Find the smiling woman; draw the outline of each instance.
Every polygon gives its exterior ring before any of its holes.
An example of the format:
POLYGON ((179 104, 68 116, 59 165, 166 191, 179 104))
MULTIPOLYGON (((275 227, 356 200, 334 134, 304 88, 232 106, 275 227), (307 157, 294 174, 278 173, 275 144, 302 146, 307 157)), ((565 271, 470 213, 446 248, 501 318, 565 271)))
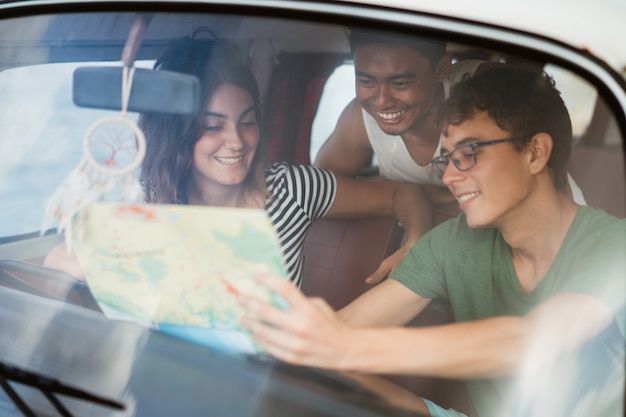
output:
MULTIPOLYGON (((257 118, 260 114, 259 89, 250 69, 245 65, 234 45, 222 40, 195 38, 207 30, 195 30, 194 35, 174 42, 155 64, 155 70, 173 71, 196 76, 200 80, 201 110, 191 117, 148 113, 141 115, 140 124, 146 134, 147 148, 140 175, 147 203, 208 205, 225 207, 264 209, 271 219, 279 239, 290 279, 300 286, 303 280, 303 243, 308 229, 313 221, 326 216, 377 216, 394 214, 407 230, 407 240, 403 247, 383 262, 376 272, 382 278, 395 269, 413 243, 426 232, 429 226, 429 208, 421 189, 413 185, 387 181, 359 181, 336 176, 329 171, 307 166, 294 166, 282 161, 266 167, 265 146, 260 139, 257 118)), ((63 246, 50 252, 44 262, 45 266, 76 274, 76 261, 63 246)))
MULTIPOLYGON (((194 155, 193 174, 190 179, 191 183, 188 187, 188 201, 192 204, 198 204, 228 206, 237 206, 246 205, 245 199, 237 193, 229 193, 220 195, 214 187, 235 184, 241 184, 247 178, 259 144, 259 130, 255 108, 250 95, 240 88, 229 84, 218 87, 207 105, 205 132, 196 143, 194 147, 194 155), (211 165, 216 163, 221 169, 211 169, 211 165)), ((258 208, 262 207, 262 203, 258 203, 258 208)))

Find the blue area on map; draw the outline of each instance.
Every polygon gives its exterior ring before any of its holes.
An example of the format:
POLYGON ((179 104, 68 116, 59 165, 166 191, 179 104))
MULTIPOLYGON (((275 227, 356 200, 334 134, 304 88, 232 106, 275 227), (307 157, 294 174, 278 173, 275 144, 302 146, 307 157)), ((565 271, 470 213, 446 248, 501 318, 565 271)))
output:
POLYGON ((162 260, 152 257, 148 256, 144 256, 138 261, 139 265, 142 270, 150 279, 150 281, 155 282, 160 280, 166 277, 167 273, 167 269, 166 265, 162 260))
POLYGON ((236 236, 232 236, 216 231, 215 237, 233 249, 235 257, 253 262, 266 263, 271 266, 274 273, 281 275, 285 274, 281 257, 273 258, 267 255, 276 252, 276 246, 266 233, 244 223, 240 234, 236 236))
MULTIPOLYGON (((103 259, 101 266, 102 269, 106 271, 111 271, 116 274, 123 277, 123 281, 128 282, 135 282, 139 280, 140 276, 134 272, 130 272, 122 267, 116 260, 110 262, 103 259)), ((95 249, 94 253, 105 259, 110 258, 116 258, 108 250, 102 249, 95 249)))
POLYGON ((229 353, 238 353, 251 354, 258 353, 258 349, 248 334, 240 330, 208 328, 193 326, 176 325, 164 323, 158 323, 158 329, 159 331, 194 343, 210 347, 217 350, 229 353))
POLYGON ((107 270, 112 271, 118 275, 122 277, 124 282, 135 282, 141 279, 139 275, 133 272, 129 272, 128 270, 121 268, 121 265, 115 263, 103 262, 102 267, 103 270, 107 270))

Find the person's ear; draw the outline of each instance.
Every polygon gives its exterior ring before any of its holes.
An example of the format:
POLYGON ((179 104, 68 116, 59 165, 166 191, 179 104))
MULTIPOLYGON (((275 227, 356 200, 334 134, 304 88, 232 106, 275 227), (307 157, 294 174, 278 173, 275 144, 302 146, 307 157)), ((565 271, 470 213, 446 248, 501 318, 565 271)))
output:
POLYGON ((435 75, 438 82, 444 82, 447 77, 451 69, 452 63, 452 54, 448 51, 438 62, 435 68, 435 75))
POLYGON ((530 172, 533 174, 539 173, 546 168, 553 148, 553 142, 550 135, 542 132, 543 133, 538 133, 533 136, 528 146, 529 156, 529 164, 530 172))

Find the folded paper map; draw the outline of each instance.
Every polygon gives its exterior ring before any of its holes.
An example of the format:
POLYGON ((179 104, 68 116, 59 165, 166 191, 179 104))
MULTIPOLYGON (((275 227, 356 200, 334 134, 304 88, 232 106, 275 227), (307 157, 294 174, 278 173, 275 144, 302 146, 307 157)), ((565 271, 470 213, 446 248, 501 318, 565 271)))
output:
POLYGON ((244 310, 235 301, 239 293, 252 294, 279 307, 285 305, 279 297, 254 283, 254 275, 261 273, 268 273, 288 279, 278 241, 270 220, 264 210, 199 206, 108 204, 92 204, 82 213, 75 237, 74 247, 91 292, 105 313, 112 318, 134 320, 171 334, 215 347, 235 352, 253 353, 258 351, 251 337, 238 323, 244 310))

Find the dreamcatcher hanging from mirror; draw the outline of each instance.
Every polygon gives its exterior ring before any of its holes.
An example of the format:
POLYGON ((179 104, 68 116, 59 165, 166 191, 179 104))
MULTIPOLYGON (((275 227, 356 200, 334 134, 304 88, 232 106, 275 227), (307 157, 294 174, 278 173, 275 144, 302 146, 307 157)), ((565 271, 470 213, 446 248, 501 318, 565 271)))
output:
POLYGON ((95 202, 112 201, 131 203, 143 203, 143 192, 138 180, 137 172, 145 156, 146 146, 145 136, 136 123, 127 117, 135 69, 133 65, 134 59, 149 20, 149 16, 139 15, 130 32, 122 57, 121 108, 121 115, 99 119, 88 128, 83 139, 83 157, 79 164, 64 180, 47 201, 41 233, 45 233, 57 221, 57 233, 65 233, 65 241, 69 251, 73 242, 74 223, 78 216, 86 207, 95 202))

